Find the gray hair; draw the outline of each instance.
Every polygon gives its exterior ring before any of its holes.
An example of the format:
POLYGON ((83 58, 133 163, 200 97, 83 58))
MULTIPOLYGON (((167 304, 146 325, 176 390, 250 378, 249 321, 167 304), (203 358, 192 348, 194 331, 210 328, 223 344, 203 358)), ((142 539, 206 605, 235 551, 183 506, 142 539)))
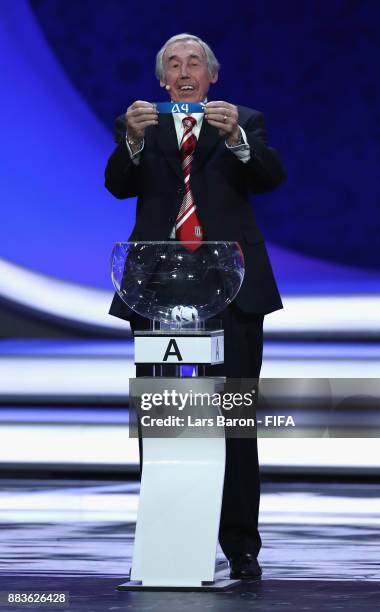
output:
POLYGON ((193 40, 201 46, 205 54, 209 73, 212 77, 220 70, 220 64, 211 48, 200 38, 194 35, 186 33, 175 35, 168 39, 157 54, 156 61, 155 74, 158 80, 162 80, 164 76, 164 69, 163 56, 166 49, 172 43, 183 40, 193 40))

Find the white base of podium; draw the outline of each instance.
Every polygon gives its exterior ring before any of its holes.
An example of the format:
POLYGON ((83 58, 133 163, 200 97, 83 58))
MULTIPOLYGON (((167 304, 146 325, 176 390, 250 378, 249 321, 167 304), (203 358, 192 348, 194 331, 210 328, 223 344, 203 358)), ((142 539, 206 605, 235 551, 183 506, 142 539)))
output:
POLYGON ((216 591, 225 591, 238 586, 242 584, 242 580, 234 580, 229 578, 229 570, 226 562, 219 564, 219 567, 215 573, 214 581, 210 582, 204 582, 199 586, 174 586, 170 585, 166 586, 146 586, 140 581, 135 581, 129 580, 117 586, 117 590, 124 591, 136 591, 140 590, 153 591, 203 591, 207 592, 216 591))
MULTIPOLYGON (((187 437, 189 428, 185 427, 173 438, 157 438, 143 437, 143 467, 132 564, 131 579, 136 587, 139 582, 145 587, 197 588, 214 583, 215 561, 223 490, 225 463, 225 444, 224 431, 213 426, 206 437, 187 437)), ((211 394, 223 388, 224 378, 151 378, 147 377, 130 380, 130 394, 135 398, 141 397, 142 393, 162 393, 166 389, 174 389, 183 393, 191 391, 211 394)), ((219 414, 218 406, 206 406, 198 410, 203 417, 219 414)), ((160 416, 165 417, 165 409, 160 416)))

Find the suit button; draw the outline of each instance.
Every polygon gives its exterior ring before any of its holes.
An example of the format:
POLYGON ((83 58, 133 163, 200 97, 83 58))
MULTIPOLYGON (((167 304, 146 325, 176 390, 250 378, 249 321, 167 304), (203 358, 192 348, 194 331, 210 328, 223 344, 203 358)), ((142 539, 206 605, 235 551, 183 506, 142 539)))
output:
POLYGON ((179 195, 183 196, 184 192, 184 188, 182 187, 178 188, 177 191, 178 195, 179 195))

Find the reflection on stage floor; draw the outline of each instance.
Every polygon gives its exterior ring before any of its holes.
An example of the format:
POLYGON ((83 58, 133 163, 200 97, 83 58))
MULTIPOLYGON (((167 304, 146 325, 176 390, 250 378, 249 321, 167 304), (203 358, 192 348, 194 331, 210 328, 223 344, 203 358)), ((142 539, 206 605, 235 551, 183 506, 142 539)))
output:
MULTIPOLYGON (((259 559, 263 569, 263 577, 260 583, 250 582, 230 593, 129 593, 116 591, 116 586, 126 578, 130 564, 138 499, 139 482, 79 480, 40 480, 6 479, 1 481, 0 504, 0 520, 2 535, 2 552, 0 560, 1 590, 44 590, 59 589, 71 593, 70 610, 111 610, 135 609, 176 610, 190 600, 194 605, 222 610, 237 610, 252 606, 258 610, 292 609, 297 610, 331 609, 342 610, 377 609, 380 597, 380 486, 372 483, 274 482, 266 480, 262 483, 260 521, 263 544, 259 559)), ((223 554, 218 550, 218 562, 223 561, 223 554)))

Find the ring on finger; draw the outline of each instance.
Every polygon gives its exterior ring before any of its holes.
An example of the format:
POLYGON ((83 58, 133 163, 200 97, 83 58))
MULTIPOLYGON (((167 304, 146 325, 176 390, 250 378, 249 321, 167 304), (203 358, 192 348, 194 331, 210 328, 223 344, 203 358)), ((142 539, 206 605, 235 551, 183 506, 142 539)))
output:
POLYGON ((225 114, 223 118, 223 122, 226 123, 227 121, 228 115, 225 114))

